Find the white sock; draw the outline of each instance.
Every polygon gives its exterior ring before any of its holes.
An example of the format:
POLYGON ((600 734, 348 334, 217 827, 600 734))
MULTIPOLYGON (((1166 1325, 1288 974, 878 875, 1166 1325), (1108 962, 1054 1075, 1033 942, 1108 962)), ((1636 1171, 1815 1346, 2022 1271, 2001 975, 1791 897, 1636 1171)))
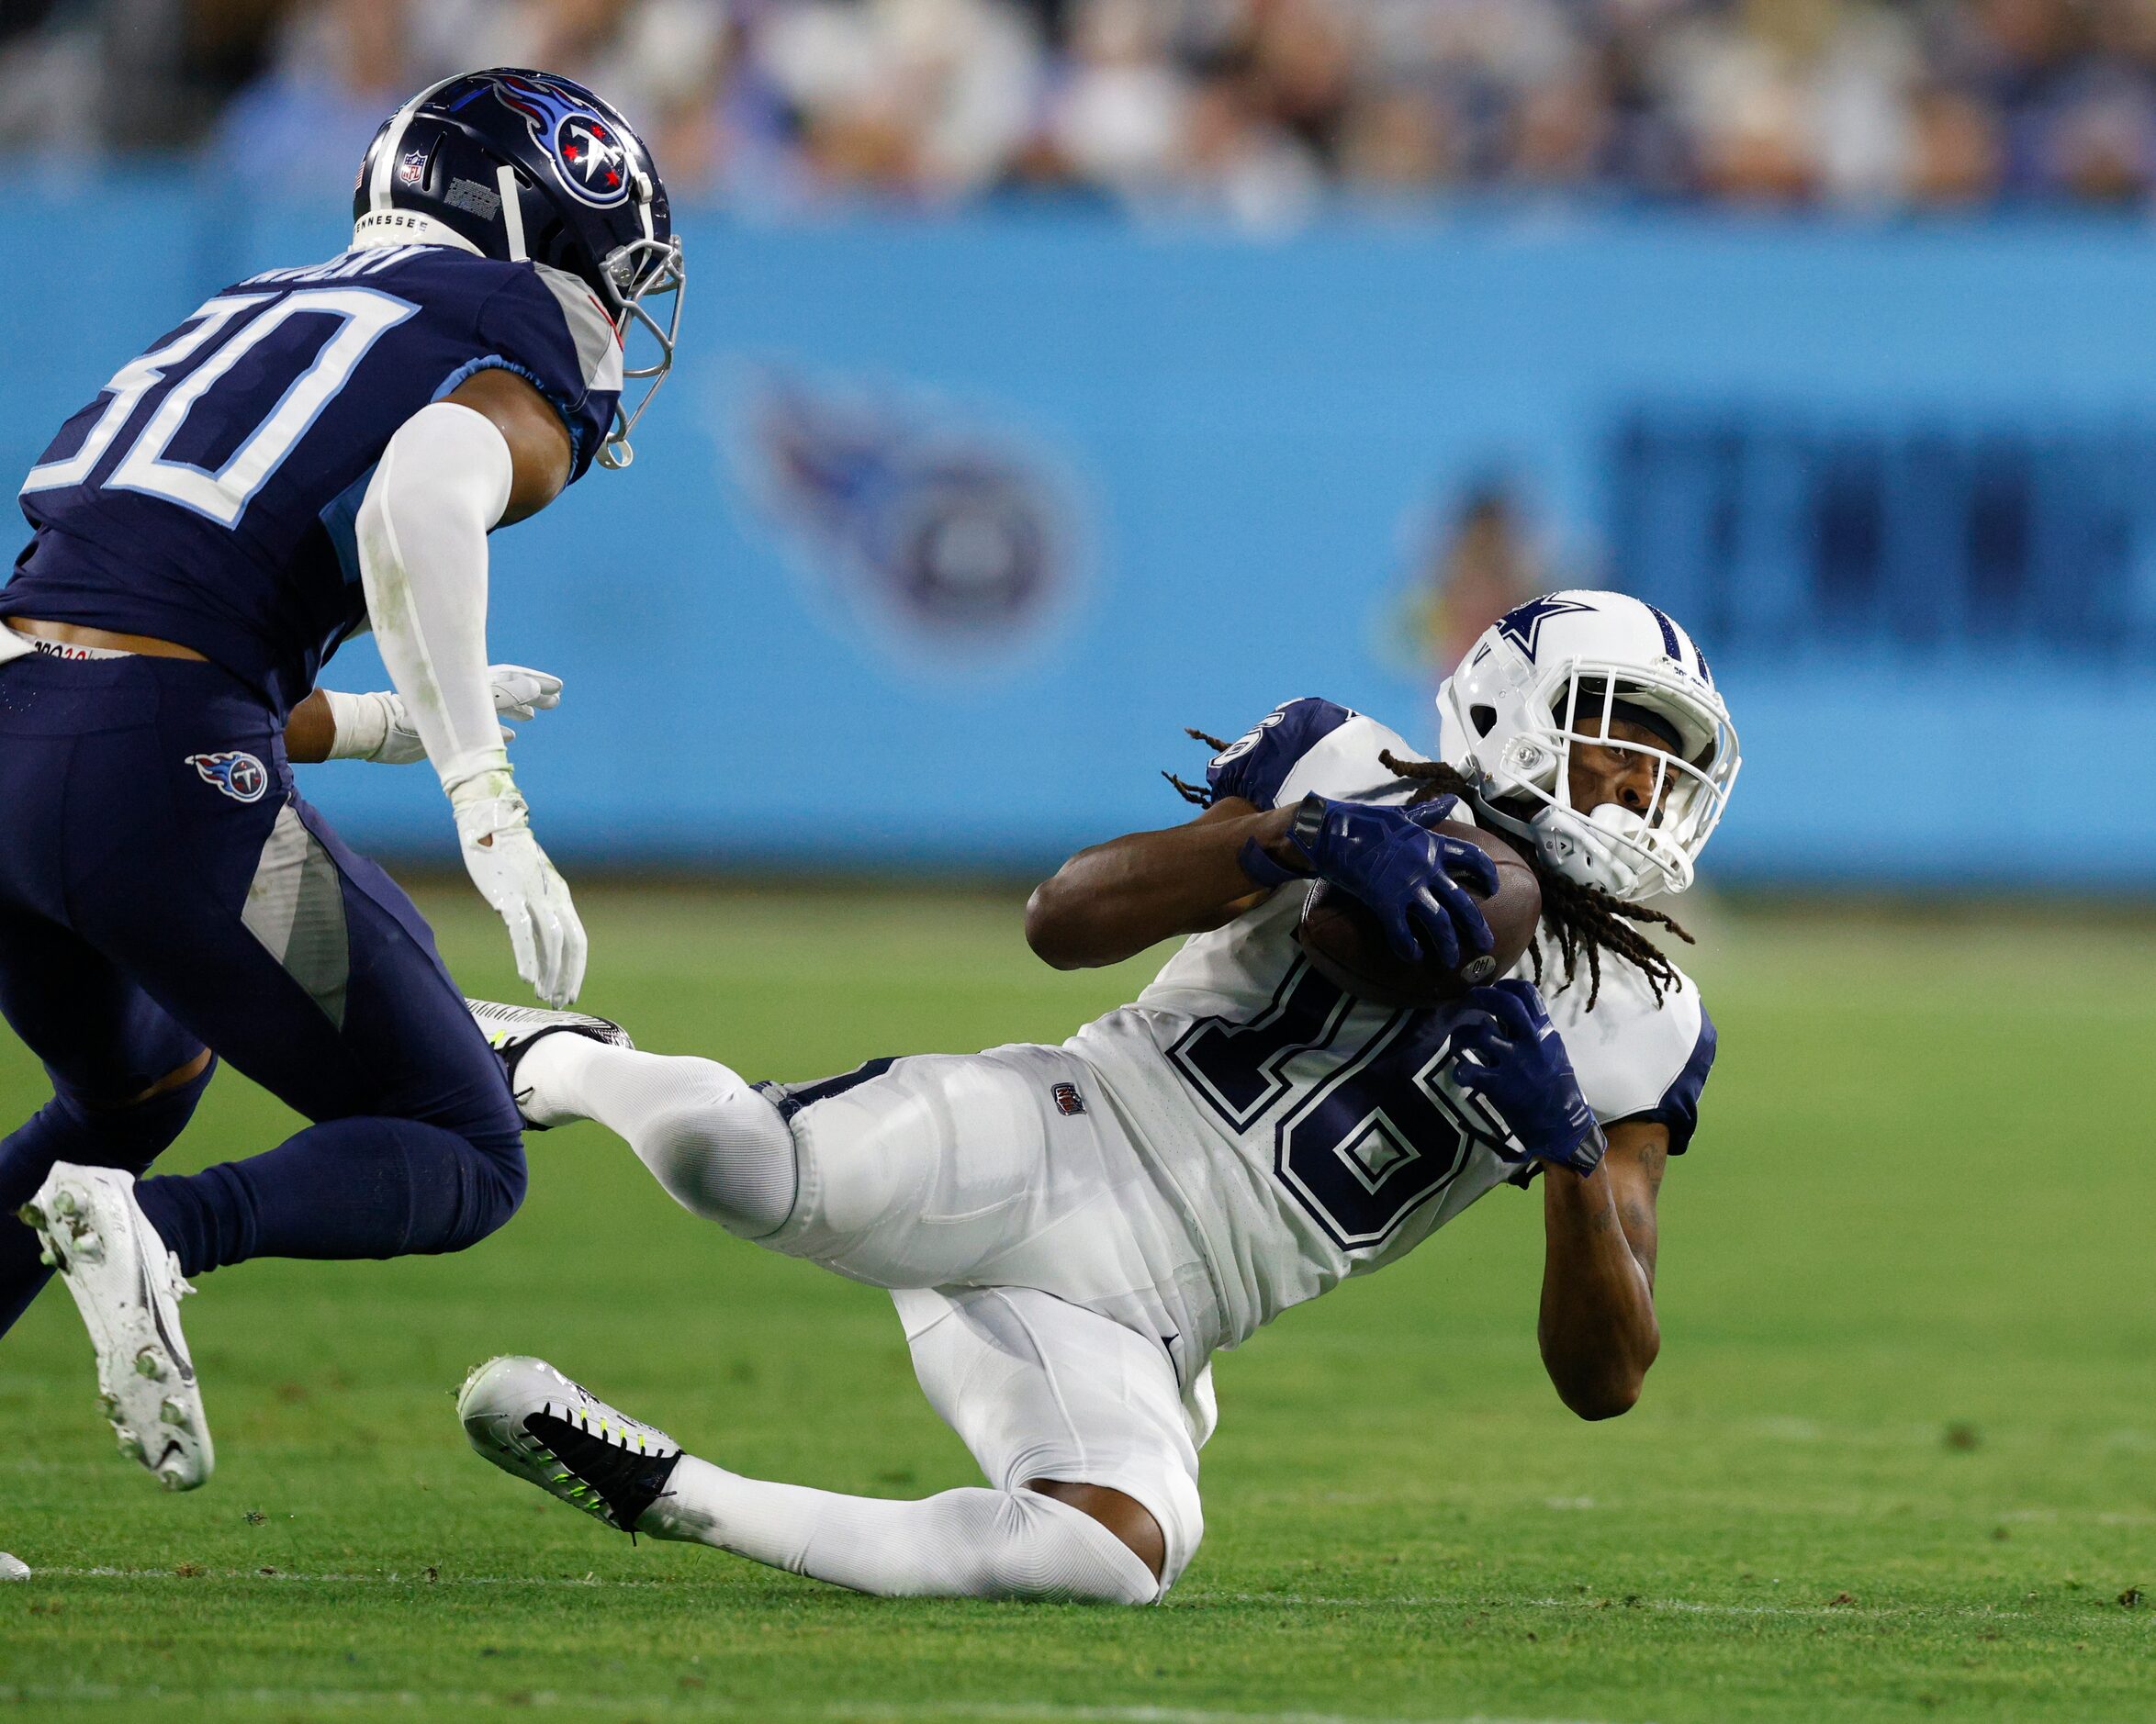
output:
POLYGON ((596 1120, 625 1139, 669 1194, 685 1208, 749 1239, 768 1236, 784 1224, 795 1200, 797 1174, 793 1135, 777 1107, 729 1068, 697 1058, 663 1057, 600 1043, 574 1034, 557 1032, 536 1042, 517 1065, 518 1082, 532 1091, 522 1104, 532 1117, 552 1125, 577 1118, 596 1120))
POLYGON ((668 1491, 640 1517, 636 1528, 655 1538, 700 1542, 857 1591, 892 1596, 954 1596, 1151 1604, 1160 1589, 1147 1564, 1102 1524, 1069 1505, 1033 1491, 957 1489, 918 1501, 864 1498, 749 1479, 685 1454, 673 1471, 668 1491))

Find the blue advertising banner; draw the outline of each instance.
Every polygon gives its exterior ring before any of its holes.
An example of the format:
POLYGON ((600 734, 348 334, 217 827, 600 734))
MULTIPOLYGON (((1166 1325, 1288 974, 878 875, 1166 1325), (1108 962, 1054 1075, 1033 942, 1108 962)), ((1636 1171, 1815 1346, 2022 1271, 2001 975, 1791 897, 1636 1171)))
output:
MULTIPOLYGON (((1673 217, 1522 218, 1327 227, 1275 241, 1023 212, 960 220, 761 229, 690 216, 683 359, 640 430, 632 470, 595 474, 546 514, 496 536, 494 652, 565 676, 567 699, 515 751, 544 841, 578 863, 1014 867, 1045 863, 1106 833, 1185 816, 1159 773, 1203 767, 1185 725, 1233 735, 1288 697, 1325 693, 1434 745, 1430 698, 1445 662, 1497 610, 1535 586, 1615 584, 1675 611, 1703 641, 1737 719, 1747 764, 1705 874, 1757 882, 2156 887, 2156 241, 2133 225, 1799 226, 1673 217), (2010 840, 2012 812, 2038 801, 2070 813, 2083 842, 2031 858, 2010 840)), ((0 241, 17 259, 55 259, 36 312, 0 328, 0 450, 18 475, 118 364, 229 279, 339 250, 337 212, 237 208, 147 182, 0 204, 0 241)), ((360 845, 449 859, 450 826, 428 773, 342 765, 309 770, 307 789, 360 845)), ((380 686, 364 640, 331 666, 338 687, 380 686)))

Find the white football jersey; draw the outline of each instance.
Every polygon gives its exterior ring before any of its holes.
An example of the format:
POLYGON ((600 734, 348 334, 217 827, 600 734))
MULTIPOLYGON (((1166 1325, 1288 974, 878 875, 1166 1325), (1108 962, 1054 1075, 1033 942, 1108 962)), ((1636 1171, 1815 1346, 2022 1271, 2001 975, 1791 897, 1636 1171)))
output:
MULTIPOLYGON (((1525 1176, 1499 1153, 1510 1133, 1488 1103, 1450 1083, 1452 1011, 1396 1011, 1351 1000, 1312 968, 1294 938, 1307 885, 1286 884, 1227 927, 1188 938, 1136 1002, 1082 1028, 1066 1046, 1097 1071, 1102 1091, 1194 1233, 1215 1278, 1216 1333, 1201 1337, 1202 1351, 1237 1344, 1283 1310, 1400 1257, 1497 1185, 1525 1176)), ((1544 996, 1589 1104, 1604 1123, 1649 1117, 1668 1125, 1673 1153, 1687 1147, 1715 1044, 1712 1027, 1689 979, 1656 1000, 1641 971, 1604 952, 1600 999, 1589 1013, 1587 967, 1566 986, 1554 941, 1541 935, 1544 996)), ((1309 699, 1286 703, 1218 756, 1207 775, 1216 796, 1241 796, 1261 808, 1291 805, 1311 790, 1336 800, 1401 803, 1417 789, 1381 765, 1380 752, 1417 757, 1398 733, 1333 703, 1309 699)))

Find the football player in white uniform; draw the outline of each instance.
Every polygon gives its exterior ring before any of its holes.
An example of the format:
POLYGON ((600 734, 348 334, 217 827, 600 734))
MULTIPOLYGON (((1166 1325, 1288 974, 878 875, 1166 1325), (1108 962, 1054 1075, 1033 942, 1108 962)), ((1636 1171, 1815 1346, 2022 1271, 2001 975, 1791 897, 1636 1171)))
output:
POLYGON ((486 1458, 620 1528, 697 1541, 872 1594, 1155 1601, 1177 1580, 1201 1539, 1197 1453, 1216 1421, 1208 1360, 1292 1305, 1401 1256, 1497 1185, 1546 1174, 1540 1350, 1565 1405, 1590 1420, 1628 1410, 1656 1354, 1656 1200, 1667 1157, 1688 1147, 1715 1041, 1693 985, 1640 930, 1683 931, 1641 899, 1684 890, 1737 775, 1736 737, 1697 646, 1662 611, 1613 592, 1557 592, 1517 608, 1487 632, 1440 693, 1442 760, 1423 760, 1376 722, 1319 699, 1290 700, 1214 757, 1190 824, 1120 837, 1073 856, 1027 905, 1027 940, 1059 968, 1115 963, 1175 934, 1185 943, 1135 1002, 1084 1027, 1065 1044, 875 1060, 848 1075, 803 1086, 752 1085, 714 1061, 640 1054, 603 1019, 477 1004, 533 1125, 590 1117, 621 1134, 679 1203, 744 1237, 893 1291, 924 1391, 978 1460, 991 1485, 909 1501, 860 1498, 745 1478, 701 1459, 532 1358, 499 1358, 472 1373, 458 1404, 468 1438, 486 1458), (1514 976, 1443 1009, 1394 1011, 1347 997, 1310 968, 1294 935, 1309 879, 1327 879, 1378 911, 1400 948, 1452 960, 1491 939, 1474 900, 1451 876, 1488 869, 1481 851, 1429 827, 1470 816, 1530 856, 1544 890, 1542 928, 1514 976))

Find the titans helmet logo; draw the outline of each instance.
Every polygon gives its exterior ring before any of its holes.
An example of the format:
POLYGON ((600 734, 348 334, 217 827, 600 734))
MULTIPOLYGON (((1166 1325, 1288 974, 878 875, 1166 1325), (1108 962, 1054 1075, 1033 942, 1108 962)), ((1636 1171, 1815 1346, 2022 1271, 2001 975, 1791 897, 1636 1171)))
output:
POLYGON ((533 138, 553 160, 561 181, 577 198, 598 208, 612 207, 624 202, 631 192, 631 163, 626 147, 618 130, 591 108, 580 91, 559 81, 532 74, 505 74, 493 79, 495 94, 503 104, 524 118, 533 138))

